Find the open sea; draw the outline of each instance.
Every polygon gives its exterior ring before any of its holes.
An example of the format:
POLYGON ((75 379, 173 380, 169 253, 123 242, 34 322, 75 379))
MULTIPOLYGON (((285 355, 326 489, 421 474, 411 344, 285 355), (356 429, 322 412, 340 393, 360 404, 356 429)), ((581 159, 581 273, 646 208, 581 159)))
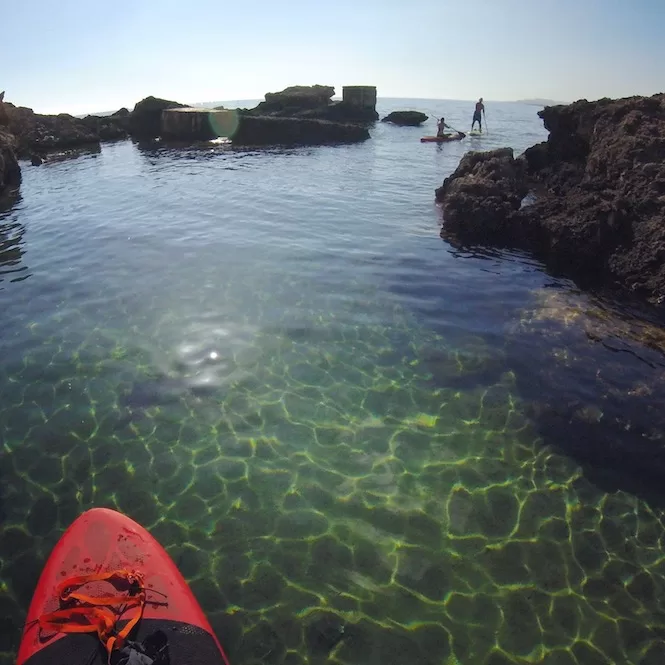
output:
MULTIPOLYGON (((421 144, 418 137, 436 132, 433 116, 419 129, 376 124, 363 145, 249 151, 216 144, 176 149, 123 141, 66 161, 25 168, 20 197, 0 211, 0 664, 13 663, 28 605, 46 557, 64 530, 81 512, 96 505, 117 508, 146 526, 174 558, 208 616, 233 665, 346 665, 659 664, 665 662, 665 519, 657 482, 647 491, 635 466, 616 464, 621 438, 592 439, 593 428, 622 421, 627 437, 639 426, 645 446, 662 447, 658 417, 665 397, 663 338, 649 311, 584 293, 522 253, 456 248, 440 238, 441 215, 433 193, 468 150, 512 146, 517 153, 547 136, 534 105, 487 103, 488 134, 445 145, 421 144), (555 410, 573 405, 579 417, 567 426, 545 428, 533 403, 555 410), (609 463, 605 471, 590 463, 591 455, 609 463)), ((379 113, 408 108, 444 116, 453 127, 469 131, 473 103, 381 99, 379 113)))

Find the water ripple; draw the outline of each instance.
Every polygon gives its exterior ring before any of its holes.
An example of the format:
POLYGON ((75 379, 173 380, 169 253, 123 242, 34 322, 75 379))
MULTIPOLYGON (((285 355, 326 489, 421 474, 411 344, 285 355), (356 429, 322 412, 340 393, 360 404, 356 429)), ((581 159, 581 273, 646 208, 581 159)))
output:
POLYGON ((72 519, 91 505, 115 506, 150 527, 181 567, 234 662, 303 665, 320 661, 321 654, 338 663, 420 663, 656 662, 665 628, 662 495, 665 338, 652 311, 580 292, 520 252, 454 247, 442 240, 434 192, 467 150, 511 145, 518 151, 545 137, 534 106, 488 104, 489 134, 443 146, 420 144, 419 136, 433 132, 436 114, 462 130, 470 123, 471 104, 395 99, 380 112, 411 106, 432 115, 421 129, 375 124, 370 141, 356 146, 257 150, 218 145, 175 149, 159 143, 118 142, 78 159, 25 169, 20 198, 0 213, 0 623, 0 665, 12 662, 21 625, 43 557, 72 519))

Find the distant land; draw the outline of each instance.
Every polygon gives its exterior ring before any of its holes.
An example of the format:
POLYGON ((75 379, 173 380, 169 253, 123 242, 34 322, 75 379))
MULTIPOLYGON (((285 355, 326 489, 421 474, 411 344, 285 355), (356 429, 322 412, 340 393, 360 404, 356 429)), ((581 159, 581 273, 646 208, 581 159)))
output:
MULTIPOLYGON (((190 105, 193 107, 204 107, 213 108, 227 104, 231 109, 237 105, 250 107, 255 105, 262 100, 258 98, 253 100, 233 100, 219 101, 197 102, 190 105)), ((518 99, 511 103, 518 103, 542 107, 547 106, 565 105, 570 102, 564 102, 541 98, 518 99)), ((83 114, 77 115, 74 117, 82 118, 88 115, 103 116, 109 116, 119 109, 111 111, 105 111, 88 114, 83 114)), ((397 97, 383 98, 379 97, 379 100, 384 99, 397 100, 402 99, 397 97)), ((338 101, 342 98, 338 96, 334 96, 332 101, 338 101)), ((430 101, 451 101, 449 100, 427 100, 430 101)), ((455 101, 465 101, 463 100, 452 100, 455 101)))
POLYGON ((562 102, 548 99, 535 98, 531 99, 526 99, 516 100, 516 103, 520 103, 529 105, 540 106, 549 106, 566 105, 568 102, 562 102))

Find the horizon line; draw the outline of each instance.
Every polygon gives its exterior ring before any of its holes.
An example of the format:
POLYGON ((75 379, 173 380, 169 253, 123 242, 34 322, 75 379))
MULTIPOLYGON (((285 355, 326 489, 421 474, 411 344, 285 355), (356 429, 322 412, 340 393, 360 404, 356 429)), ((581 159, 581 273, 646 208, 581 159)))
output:
MULTIPOLYGON (((426 102, 455 102, 474 103, 478 100, 473 99, 439 98, 417 97, 383 96, 377 96, 377 101, 382 100, 400 100, 426 102)), ((484 103, 491 104, 505 104, 526 103, 539 106, 541 101, 550 102, 554 105, 567 105, 573 102, 536 98, 523 98, 521 99, 501 100, 483 99, 484 103)), ((192 107, 198 107, 210 105, 222 105, 229 102, 263 102, 265 98, 256 98, 233 98, 192 102, 186 103, 192 107)), ((75 113, 61 112, 77 117, 93 116, 103 114, 112 114, 123 108, 131 109, 126 105, 120 106, 114 110, 109 110, 81 113, 75 113)), ((341 101, 341 97, 334 95, 331 99, 335 101, 341 101)), ((42 114, 45 115, 59 115, 57 114, 42 114)))

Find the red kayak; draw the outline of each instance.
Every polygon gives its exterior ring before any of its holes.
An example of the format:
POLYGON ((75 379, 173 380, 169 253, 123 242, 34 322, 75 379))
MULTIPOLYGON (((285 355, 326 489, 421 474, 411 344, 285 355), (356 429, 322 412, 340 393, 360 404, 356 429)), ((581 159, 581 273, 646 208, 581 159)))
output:
POLYGON ((430 136, 421 137, 420 142, 436 142, 438 143, 454 141, 458 141, 465 138, 466 134, 460 133, 456 135, 430 136))
POLYGON ((202 610, 175 564, 159 543, 141 526, 129 518, 113 510, 96 508, 86 512, 73 522, 58 542, 45 565, 31 602, 17 659, 16 665, 119 665, 141 663, 156 665, 229 665, 226 656, 202 610))

